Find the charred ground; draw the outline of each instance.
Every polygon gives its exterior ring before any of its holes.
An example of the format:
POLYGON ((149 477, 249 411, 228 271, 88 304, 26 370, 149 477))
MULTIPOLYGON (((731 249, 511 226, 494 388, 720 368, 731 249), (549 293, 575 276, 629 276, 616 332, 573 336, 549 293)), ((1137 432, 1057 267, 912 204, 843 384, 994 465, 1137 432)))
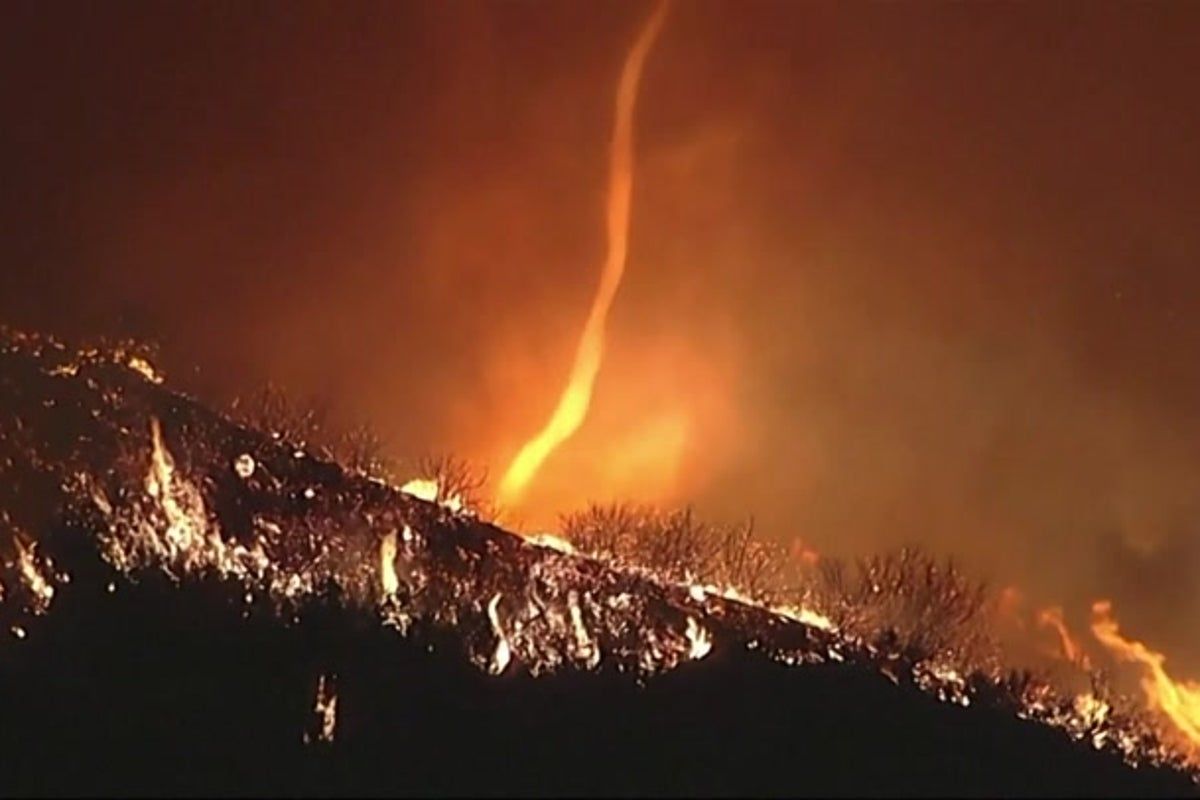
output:
POLYGON ((4 620, 13 634, 0 650, 0 789, 6 793, 568 794, 1000 794, 1175 795, 1195 792, 1187 776, 1162 767, 1131 768, 1116 754, 1018 716, 1009 687, 980 679, 966 682, 971 707, 939 702, 908 678, 893 683, 879 671, 888 654, 856 650, 826 631, 751 606, 612 569, 602 563, 528 544, 498 528, 438 509, 216 413, 131 368, 131 350, 74 351, 34 338, 8 336, 0 360, 0 444, 3 448, 4 620), (160 478, 158 500, 193 485, 203 512, 188 531, 145 495, 156 424, 178 485, 160 478), (313 699, 323 678, 338 701, 332 741, 324 741, 313 699), (380 544, 402 529, 413 535, 394 539, 396 589, 381 590, 380 544), (45 603, 21 568, 21 552, 55 590, 45 603), (257 467, 249 478, 231 466, 248 453, 257 467))

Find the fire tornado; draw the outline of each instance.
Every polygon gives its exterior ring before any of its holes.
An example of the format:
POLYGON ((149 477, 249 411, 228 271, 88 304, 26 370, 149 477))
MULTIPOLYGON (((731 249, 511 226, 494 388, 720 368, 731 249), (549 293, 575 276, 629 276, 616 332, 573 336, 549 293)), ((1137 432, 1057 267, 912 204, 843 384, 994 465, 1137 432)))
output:
POLYGON ((628 234, 633 178, 633 119, 639 83, 646 58, 664 23, 670 0, 661 0, 640 31, 625 60, 617 88, 614 125, 610 148, 610 169, 607 208, 607 249, 598 289, 580 339, 568 382, 548 422, 535 436, 526 442, 508 468, 499 486, 498 497, 502 504, 519 498, 546 459, 556 448, 573 435, 585 419, 602 359, 607 316, 623 276, 628 248, 628 234))

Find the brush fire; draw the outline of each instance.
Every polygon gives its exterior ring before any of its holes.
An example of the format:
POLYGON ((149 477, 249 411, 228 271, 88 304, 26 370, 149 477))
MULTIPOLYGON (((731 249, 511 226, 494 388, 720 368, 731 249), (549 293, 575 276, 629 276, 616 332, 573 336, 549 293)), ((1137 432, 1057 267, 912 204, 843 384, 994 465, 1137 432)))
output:
MULTIPOLYGON (((54 614, 60 595, 78 591, 70 564, 82 562, 89 547, 115 577, 110 592, 159 572, 184 592, 190 583, 213 579, 235 587, 246 607, 263 606, 284 625, 317 600, 331 597, 401 638, 431 627, 459 635, 466 660, 493 677, 518 672, 548 680, 565 672, 618 672, 639 683, 734 646, 792 668, 851 663, 960 707, 991 703, 1135 765, 1169 766, 1190 776, 1200 760, 1196 684, 1169 676, 1163 655, 1121 633, 1109 602, 1095 603, 1091 648, 1069 631, 1060 608, 1039 610, 1028 630, 1050 629, 1057 641, 1037 670, 1022 673, 1000 645, 1000 608, 952 566, 910 550, 847 565, 769 549, 747 526, 726 530, 706 525, 690 513, 601 506, 564 518, 560 534, 521 535, 497 528, 434 474, 400 484, 322 458, 276 432, 248 427, 150 379, 121 348, 74 351, 50 339, 9 333, 1 357, 8 425, 4 438, 6 474, 4 612, 17 647, 37 638, 41 618, 54 614), (1091 668, 1106 652, 1116 667, 1133 666, 1143 696, 1122 695, 1104 672, 1091 668)), ((313 702, 316 725, 303 735, 313 746, 337 741, 337 681, 321 673, 313 702)))
MULTIPOLYGON (((871 333, 897 311, 854 273, 872 252, 814 240, 797 259, 842 266, 849 276, 793 281, 755 241, 746 185, 710 165, 770 151, 759 121, 684 132, 703 76, 715 102, 785 103, 794 89, 817 103, 826 91, 781 79, 851 45, 840 11, 776 9, 781 27, 770 32, 767 9, 657 1, 594 12, 625 20, 605 33, 548 35, 575 11, 545 7, 546 21, 492 3, 453 12, 429 4, 407 22, 458 53, 443 62, 411 41, 413 65, 431 57, 430 91, 397 72, 390 80, 423 98, 427 118, 473 113, 538 120, 559 136, 590 136, 592 163, 573 153, 557 162, 564 176, 590 176, 591 215, 546 218, 543 235, 575 239, 577 295, 564 304, 525 270, 504 271, 503 248, 532 255, 535 226, 517 198, 536 187, 517 159, 461 133, 443 144, 514 164, 494 197, 488 178, 453 198, 418 166, 372 167, 429 188, 410 235, 413 258, 490 264, 474 277, 503 304, 484 330, 458 318, 477 290, 466 280, 430 315, 393 298, 377 335, 341 352, 307 326, 341 326, 379 306, 352 303, 360 275, 348 266, 345 292, 304 305, 307 252, 249 317, 210 327, 210 338, 236 337, 248 364, 293 335, 276 364, 289 377, 327 385, 332 420, 272 389, 255 398, 232 380, 232 403, 173 366, 201 349, 153 344, 157 330, 96 334, 83 316, 67 337, 0 327, 0 622, 1 748, 0 787, 9 792, 491 793, 648 794, 1194 793, 1200 783, 1200 672, 1142 597, 1133 562, 1177 578, 1168 594, 1184 615, 1190 571, 1164 562, 1181 535, 1167 509, 1190 509, 1190 465, 1163 482, 1137 458, 1192 464, 1143 397, 1090 401, 1050 346, 1001 376, 1018 345, 982 336, 965 357, 945 343, 974 325, 969 308, 927 323, 940 332, 880 339, 871 333), (1119 526, 1104 546, 1119 554, 1090 576, 1056 549, 1004 552, 999 590, 976 576, 1023 518, 1006 501, 1075 529, 1067 500, 1095 501, 1054 478, 1031 487, 1059 458, 1103 499, 1088 524, 1119 526), (573 110, 526 100, 508 72, 482 79, 505 102, 459 85, 494 47, 543 65, 571 42, 605 91, 570 94, 573 110), (706 248, 766 276, 767 294, 813 292, 779 317, 742 276, 707 296, 690 264, 706 248), (982 520, 972 537, 907 535, 918 544, 864 549, 851 533, 872 519, 911 535, 918 520, 982 520), (383 427, 410 444, 435 431, 449 455, 397 462, 385 437, 340 423, 374 402, 383 427), (719 30, 730 47, 761 34, 767 60, 741 55, 758 84, 709 68, 700 41, 719 30), (765 365, 797 360, 806 375, 774 401, 765 365), (477 202, 493 237, 482 245, 453 229, 477 202), (798 497, 760 517, 735 516, 769 493, 798 497), (311 320, 275 326, 273 307, 290 297, 311 320), (969 411, 930 411, 923 391, 944 391, 969 411), (829 322, 825 307, 845 302, 869 323, 829 322), (804 443, 748 467, 762 446, 793 437, 804 443), (984 477, 948 477, 951 499, 929 500, 942 469, 984 477), (1068 410, 1069 422, 1043 425, 1038 399, 1068 410), (975 382, 1013 402, 971 405, 975 382), (927 449, 945 462, 922 479, 927 449)), ((837 103, 799 144, 834 160, 838 135, 859 147, 853 111, 837 103)), ((153 235, 189 247, 187 181, 153 235)), ((302 104, 384 105, 316 83, 302 104)), ((417 269, 404 288, 432 308, 443 275, 417 269)), ((224 179, 264 156, 246 152, 204 173, 219 197, 224 179)), ((889 244, 957 253, 952 242, 870 230, 889 244)), ((806 208, 781 164, 780 215, 806 208)), ((839 86, 850 97, 877 78, 848 67, 839 86)), ((560 77, 527 92, 559 97, 576 82, 560 77)), ((335 48, 319 24, 297 43, 335 48)), ((140 190, 111 181, 113 196, 142 204, 140 190)), ((1015 277, 978 294, 1032 291, 1015 277)), ((375 42, 366 16, 346 40, 375 42)), ((335 115, 309 114, 315 128, 341 129, 335 115)), ((958 292, 949 266, 929 279, 958 292)), ((180 291, 170 313, 198 314, 180 291)), ((802 173, 815 194, 823 166, 802 173)), ((982 18, 999 9, 957 9, 982 18)), ((829 204, 861 202, 833 192, 829 204)))

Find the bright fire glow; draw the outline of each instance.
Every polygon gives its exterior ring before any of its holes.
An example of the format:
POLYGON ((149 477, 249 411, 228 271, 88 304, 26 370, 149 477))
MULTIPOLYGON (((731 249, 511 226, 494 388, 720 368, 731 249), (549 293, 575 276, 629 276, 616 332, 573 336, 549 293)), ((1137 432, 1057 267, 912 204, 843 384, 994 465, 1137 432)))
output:
POLYGON ((1060 641, 1063 655, 1066 660, 1085 669, 1090 669, 1089 661, 1082 647, 1071 634, 1065 622, 1062 608, 1056 606, 1043 609, 1039 612, 1037 619, 1039 625, 1053 629, 1057 634, 1060 641))
POLYGON ((633 114, 644 62, 665 20, 669 2, 659 3, 639 34, 625 61, 617 88, 615 120, 610 150, 610 177, 607 210, 607 251, 596 296, 581 336, 568 383, 551 417, 542 430, 522 447, 506 472, 499 487, 499 499, 503 504, 518 499, 550 453, 574 434, 585 418, 590 404, 595 379, 601 365, 607 316, 624 273, 628 247, 628 234, 633 178, 633 114))
POLYGON ((386 596, 394 596, 399 589, 399 580, 395 570, 395 561, 397 554, 397 536, 395 531, 390 531, 381 539, 380 554, 380 574, 382 589, 386 596))
POLYGON ((708 631, 698 624, 693 618, 689 617, 687 621, 686 635, 689 642, 689 658, 696 660, 704 658, 712 650, 712 638, 708 631))
POLYGON ((326 743, 332 742, 334 738, 337 724, 337 703, 338 699, 334 689, 332 676, 328 678, 322 674, 319 679, 314 709, 320 723, 318 734, 319 740, 326 743))
POLYGON ((36 543, 31 543, 27 545, 18 538, 14 541, 17 552, 17 564, 19 568, 21 578, 30 592, 32 599, 32 610, 36 613, 44 613, 49 607, 54 598, 55 590, 51 582, 39 567, 39 561, 36 551, 36 543))
POLYGON ((401 487, 401 491, 410 495, 429 502, 436 502, 440 491, 437 481, 429 479, 416 478, 408 481, 401 487))
POLYGON ((459 494, 453 493, 443 496, 443 491, 438 481, 431 479, 417 478, 408 481, 399 489, 404 493, 429 502, 436 503, 453 512, 461 512, 465 504, 463 499, 459 494))
POLYGON ((1122 636, 1116 621, 1112 616, 1112 604, 1106 600, 1094 603, 1092 629, 1096 637, 1119 659, 1140 664, 1145 670, 1141 684, 1150 705, 1164 713, 1195 750, 1200 749, 1200 684, 1192 681, 1175 681, 1164 671, 1165 656, 1142 643, 1122 636))
MULTIPOLYGON (((195 419, 178 407, 169 418, 143 417, 141 438, 131 426, 120 431, 143 448, 105 469, 79 459, 65 463, 60 484, 80 507, 93 503, 100 556, 132 580, 147 570, 161 570, 178 582, 204 576, 239 583, 247 606, 264 603, 282 618, 332 585, 343 603, 375 609, 382 623, 405 636, 415 622, 462 631, 468 656, 475 665, 496 675, 516 668, 534 677, 566 669, 595 670, 602 665, 648 677, 739 643, 789 666, 847 661, 877 664, 881 673, 899 683, 897 642, 859 637, 834 622, 845 609, 821 606, 821 592, 801 594, 802 604, 785 606, 757 600, 732 585, 716 586, 668 577, 634 565, 609 567, 575 553, 571 544, 549 533, 519 544, 501 529, 472 522, 471 512, 452 520, 398 499, 397 490, 364 476, 341 472, 337 481, 323 482, 310 469, 291 472, 298 457, 293 446, 265 436, 250 448, 243 433, 226 448, 211 448, 224 428, 194 425, 195 419), (219 505, 208 502, 215 474, 251 483, 261 475, 279 475, 277 492, 295 504, 254 514, 248 531, 228 531, 219 505), (785 623, 788 618, 805 624, 803 632, 785 623)), ((1119 660, 1139 665, 1150 714, 1129 714, 1101 681, 1088 693, 1064 695, 1050 682, 1032 677, 1012 690, 1018 716, 1057 727, 1099 749, 1113 749, 1132 763, 1167 763, 1190 752, 1200 766, 1200 683, 1174 680, 1165 670, 1165 655, 1121 635, 1108 602, 1094 604, 1093 633, 1119 660)), ((21 613, 42 614, 71 576, 57 570, 39 545, 13 531, 13 553, 0 563, 0 611, 14 597, 21 613)), ((945 652, 910 666, 916 685, 946 702, 973 704, 975 670, 1003 682, 1003 665, 977 667, 945 652)), ((337 725, 336 674, 320 679, 308 741, 332 741, 337 725)), ((1038 622, 1056 630, 1068 659, 1084 661, 1082 644, 1071 635, 1058 608, 1041 612, 1038 622)), ((409 481, 403 491, 446 506, 447 482, 409 481)), ((95 392, 94 418, 127 410, 125 398, 115 393, 95 392)), ((49 364, 43 371, 56 382, 92 380, 81 368, 49 364)), ((1021 594, 1010 586, 1000 597, 1002 613, 1018 619, 1021 594)), ((791 554, 803 565, 819 558, 797 539, 791 554)), ((28 635, 23 619, 6 619, 3 624, 17 640, 28 635)), ((129 389, 156 399, 163 390, 150 384, 129 389)), ((50 466, 54 461, 35 448, 30 459, 50 466)))
POLYGON ((572 555, 576 553, 575 547, 568 541, 561 537, 548 532, 537 532, 526 536, 527 541, 539 546, 545 547, 566 554, 572 555))

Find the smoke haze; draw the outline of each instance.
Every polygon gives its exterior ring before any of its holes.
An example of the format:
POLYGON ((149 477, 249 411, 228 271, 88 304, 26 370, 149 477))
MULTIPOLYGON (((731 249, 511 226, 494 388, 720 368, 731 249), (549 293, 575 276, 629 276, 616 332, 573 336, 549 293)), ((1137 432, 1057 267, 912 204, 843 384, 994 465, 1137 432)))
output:
MULTIPOLYGON (((754 514, 764 534, 847 555, 913 542, 960 558, 994 582, 1064 606, 1077 628, 1097 596, 1114 600, 1125 629, 1168 650, 1178 673, 1200 675, 1197 500, 1200 496, 1200 157, 1199 6, 1166 3, 868 4, 693 0, 677 3, 643 75, 637 122, 637 170, 629 258, 588 420, 551 460, 514 518, 538 525, 590 499, 692 503, 719 520, 754 514)), ((604 249, 603 215, 613 81, 647 4, 506 2, 247 3, 14 4, 1 37, 4 183, 0 184, 0 313, 9 324, 67 334, 133 334, 160 340, 166 372, 205 397, 230 398, 273 380, 383 434, 397 455, 444 449, 489 465, 494 478, 554 406, 569 368, 604 249)))

